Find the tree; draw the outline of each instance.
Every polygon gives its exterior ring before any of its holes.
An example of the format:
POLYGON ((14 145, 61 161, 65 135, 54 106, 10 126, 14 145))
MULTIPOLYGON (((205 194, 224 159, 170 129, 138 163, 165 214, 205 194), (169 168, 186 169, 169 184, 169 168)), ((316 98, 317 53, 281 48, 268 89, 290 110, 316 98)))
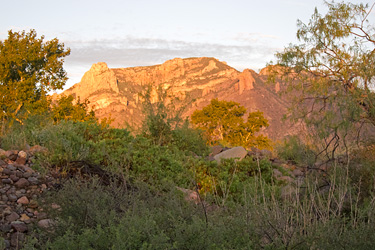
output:
POLYGON ((360 4, 325 2, 328 7, 327 15, 322 16, 316 9, 307 25, 298 20, 297 38, 301 43, 296 45, 291 44, 280 53, 276 54, 278 61, 273 76, 280 77, 288 82, 290 93, 294 96, 291 117, 295 119, 303 118, 307 125, 312 125, 324 140, 326 148, 333 146, 333 151, 339 146, 339 138, 345 138, 346 134, 354 127, 358 128, 362 127, 358 123, 375 125, 375 96, 373 90, 375 71, 375 39, 374 26, 369 23, 368 18, 374 6, 360 4))
POLYGON ((209 105, 200 110, 195 110, 190 119, 196 127, 205 131, 210 144, 214 144, 219 142, 233 146, 243 146, 247 148, 254 146, 261 148, 270 148, 270 140, 266 137, 262 135, 256 136, 255 135, 261 128, 269 126, 268 121, 263 117, 263 113, 259 111, 250 113, 249 114, 246 122, 245 123, 243 117, 246 113, 246 108, 235 102, 231 101, 220 101, 217 99, 212 99, 209 105))
POLYGON ((85 121, 91 120, 96 121, 95 115, 94 111, 88 111, 88 106, 89 102, 86 100, 82 103, 79 98, 76 101, 73 105, 74 98, 72 95, 66 96, 62 95, 56 102, 52 104, 52 108, 51 110, 54 122, 57 122, 62 120, 85 121))
POLYGON ((21 123, 30 113, 43 112, 48 108, 49 103, 47 99, 47 93, 52 90, 62 89, 67 79, 66 73, 63 68, 64 57, 70 54, 70 49, 65 49, 64 44, 59 42, 56 38, 48 41, 44 41, 44 36, 38 38, 35 30, 31 30, 27 34, 25 31, 19 32, 14 32, 10 29, 7 40, 0 41, 0 122, 2 122, 4 129, 4 123, 8 120, 14 119, 21 123))

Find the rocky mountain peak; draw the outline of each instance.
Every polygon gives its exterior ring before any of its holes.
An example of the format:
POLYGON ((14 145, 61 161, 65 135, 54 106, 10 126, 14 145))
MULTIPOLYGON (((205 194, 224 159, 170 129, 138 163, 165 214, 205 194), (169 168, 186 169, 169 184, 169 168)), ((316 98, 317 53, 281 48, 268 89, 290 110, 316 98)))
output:
MULTIPOLYGON (((90 70, 85 73, 80 82, 61 94, 79 96, 81 100, 88 99, 91 107, 96 113, 99 118, 110 117, 116 121, 112 124, 120 128, 127 123, 136 126, 140 124, 143 118, 142 111, 142 102, 138 95, 144 93, 147 87, 151 86, 154 90, 159 86, 169 90, 173 96, 178 97, 186 108, 183 116, 190 116, 194 110, 209 104, 210 100, 217 97, 221 100, 235 101, 246 107, 249 112, 259 110, 264 112, 265 117, 269 120, 271 125, 264 133, 277 140, 293 130, 283 128, 289 124, 282 125, 281 118, 287 109, 286 104, 276 93, 278 89, 265 83, 266 74, 267 70, 263 70, 261 75, 252 70, 248 69, 241 72, 214 58, 208 57, 195 58, 175 58, 158 65, 124 68, 108 68, 107 64, 103 62, 93 64, 90 70)), ((157 102, 157 96, 152 94, 152 100, 157 102)), ((156 94, 156 90, 151 92, 156 94)))

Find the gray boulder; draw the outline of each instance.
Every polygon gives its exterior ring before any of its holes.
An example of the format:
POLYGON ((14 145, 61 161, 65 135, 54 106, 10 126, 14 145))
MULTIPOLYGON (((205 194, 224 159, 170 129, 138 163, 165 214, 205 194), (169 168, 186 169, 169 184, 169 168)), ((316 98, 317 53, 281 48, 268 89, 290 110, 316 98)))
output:
POLYGON ((247 150, 241 146, 237 146, 239 147, 235 147, 222 152, 214 156, 214 158, 220 165, 221 159, 225 159, 236 158, 240 160, 242 160, 247 154, 247 150))

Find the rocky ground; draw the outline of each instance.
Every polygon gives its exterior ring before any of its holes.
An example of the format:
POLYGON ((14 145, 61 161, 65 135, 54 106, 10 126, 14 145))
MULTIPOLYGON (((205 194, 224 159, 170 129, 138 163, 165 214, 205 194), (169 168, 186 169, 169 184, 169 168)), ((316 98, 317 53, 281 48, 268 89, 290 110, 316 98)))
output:
POLYGON ((33 161, 36 153, 46 150, 39 146, 35 146, 26 151, 19 151, 15 150, 5 151, 0 148, 0 231, 1 235, 5 240, 5 249, 19 249, 23 242, 26 234, 30 231, 32 227, 37 226, 44 228, 48 228, 52 222, 39 206, 37 200, 40 195, 50 189, 55 185, 56 181, 51 175, 42 175, 32 169, 33 161))

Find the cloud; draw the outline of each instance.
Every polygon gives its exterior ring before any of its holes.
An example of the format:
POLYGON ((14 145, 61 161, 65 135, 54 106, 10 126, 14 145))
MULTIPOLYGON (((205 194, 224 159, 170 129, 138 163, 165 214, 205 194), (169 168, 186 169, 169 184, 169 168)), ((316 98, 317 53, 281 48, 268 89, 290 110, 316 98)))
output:
POLYGON ((253 45, 249 44, 247 45, 211 43, 206 43, 190 42, 174 40, 147 38, 140 38, 129 37, 121 39, 109 39, 86 41, 65 41, 66 46, 71 48, 72 52, 67 61, 72 64, 93 63, 100 61, 105 61, 109 64, 113 64, 125 67, 130 66, 146 65, 165 62, 163 61, 176 57, 185 57, 208 56, 216 57, 220 60, 249 60, 249 65, 252 64, 251 59, 260 58, 274 53, 276 48, 269 47, 258 43, 253 45))
POLYGON ((148 38, 126 37, 127 38, 107 39, 84 41, 64 41, 65 45, 72 50, 71 54, 66 60, 65 67, 71 79, 68 85, 79 81, 78 75, 83 76, 84 72, 88 70, 94 62, 106 62, 109 67, 122 67, 145 66, 160 64, 167 60, 178 57, 182 58, 193 57, 214 57, 222 61, 226 61, 229 65, 239 70, 246 68, 250 68, 257 70, 265 66, 268 61, 272 60, 273 55, 278 49, 261 44, 257 42, 240 43, 235 41, 231 44, 227 42, 223 43, 212 43, 192 42, 154 38, 148 38))

